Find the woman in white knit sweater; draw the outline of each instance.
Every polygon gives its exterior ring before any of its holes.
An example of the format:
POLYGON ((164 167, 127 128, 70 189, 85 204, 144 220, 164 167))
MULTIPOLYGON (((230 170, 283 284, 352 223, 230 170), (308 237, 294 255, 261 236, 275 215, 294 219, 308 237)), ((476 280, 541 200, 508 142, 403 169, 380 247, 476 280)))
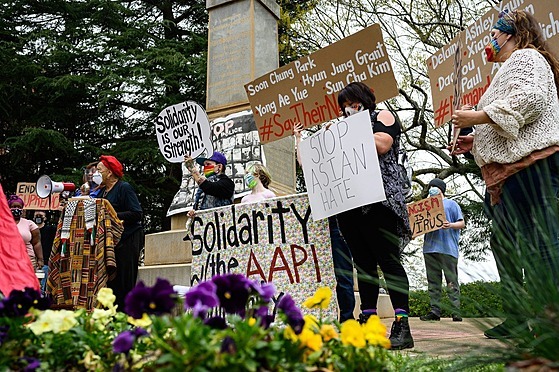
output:
POLYGON ((527 289, 531 296, 548 289, 557 292, 559 270, 558 266, 559 246, 559 214, 557 208, 557 198, 559 187, 559 103, 558 95, 559 63, 556 57, 549 51, 537 22, 531 14, 520 10, 509 13, 502 13, 491 31, 491 42, 485 49, 488 62, 503 62, 474 111, 466 107, 453 113, 452 122, 456 128, 467 128, 476 125, 475 136, 460 136, 455 153, 459 154, 471 151, 482 172, 490 202, 489 212, 493 220, 491 246, 496 259, 502 284, 507 297, 503 299, 503 307, 508 318, 505 322, 485 332, 488 338, 506 338, 516 336, 529 331, 526 320, 532 315, 517 307, 527 289), (514 318, 515 314, 524 313, 524 319, 514 318))

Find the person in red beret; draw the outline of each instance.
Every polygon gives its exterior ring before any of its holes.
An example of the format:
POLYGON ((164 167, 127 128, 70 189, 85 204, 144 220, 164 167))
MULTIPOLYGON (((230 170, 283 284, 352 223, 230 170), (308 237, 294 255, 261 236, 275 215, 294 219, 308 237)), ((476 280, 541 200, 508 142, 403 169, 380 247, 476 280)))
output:
POLYGON ((120 241, 115 249, 117 268, 116 278, 108 282, 107 286, 112 289, 116 299, 115 303, 120 310, 124 310, 124 300, 126 296, 134 287, 137 280, 140 255, 144 245, 144 233, 142 224, 143 212, 136 193, 129 183, 121 180, 123 176, 123 166, 114 156, 102 155, 96 168, 102 177, 102 183, 98 197, 106 199, 110 202, 117 213, 118 218, 123 221, 124 230, 120 241))

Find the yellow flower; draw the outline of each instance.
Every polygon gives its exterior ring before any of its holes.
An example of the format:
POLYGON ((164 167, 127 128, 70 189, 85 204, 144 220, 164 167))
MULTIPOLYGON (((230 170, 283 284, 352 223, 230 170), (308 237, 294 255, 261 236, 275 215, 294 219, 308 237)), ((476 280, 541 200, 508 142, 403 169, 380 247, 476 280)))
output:
POLYGON ((319 331, 318 319, 313 315, 312 314, 308 314, 304 316, 304 321, 305 321, 304 325, 304 329, 307 329, 312 331, 316 333, 319 331))
POLYGON ((385 325, 381 321, 379 316, 375 315, 369 318, 365 325, 363 325, 363 328, 367 342, 371 345, 380 346, 386 348, 390 348, 390 341, 386 336, 387 330, 385 325))
POLYGON ((366 344, 365 335, 362 327, 356 320, 350 319, 343 323, 341 327, 341 340, 344 345, 352 345, 358 348, 363 348, 366 344))
POLYGON ((95 322, 93 322, 95 326, 98 330, 103 330, 108 323, 109 323, 112 318, 113 314, 114 315, 110 309, 104 309, 94 308, 90 318, 95 322))
POLYGON ((49 320, 44 318, 44 317, 39 316, 39 318, 35 321, 34 322, 29 324, 28 327, 35 335, 40 335, 43 333, 51 331, 50 321, 49 320))
POLYGON ((253 317, 251 317, 248 321, 249 326, 254 326, 256 323, 256 319, 253 317))
POLYGON ((334 326, 330 324, 324 324, 320 329, 320 333, 322 337, 324 342, 327 342, 332 339, 336 339, 338 338, 338 334, 334 326))
POLYGON ((312 331, 308 329, 303 329, 303 330, 299 336, 299 339, 301 343, 301 346, 303 346, 315 351, 319 350, 322 346, 323 343, 322 338, 320 334, 317 334, 312 331))
POLYGON ((112 289, 108 288, 101 288, 98 293, 97 298, 98 302, 105 307, 109 308, 113 307, 114 301, 116 300, 116 296, 113 293, 112 289))
POLYGON ((41 313, 36 321, 28 325, 31 331, 37 335, 39 335, 45 332, 62 333, 66 332, 78 323, 76 319, 77 314, 72 311, 66 310, 60 310, 56 311, 50 310, 46 310, 42 313, 41 313))
POLYGON ((317 289, 317 290, 313 296, 304 301, 303 306, 310 309, 316 308, 320 308, 325 309, 329 306, 332 294, 331 288, 327 287, 322 287, 317 289))
POLYGON ((287 326, 284 331, 284 337, 294 342, 298 341, 298 337, 297 336, 291 327, 292 326, 287 326))
POLYGON ((147 313, 143 313, 142 318, 138 319, 136 319, 128 315, 127 322, 137 327, 145 328, 149 327, 152 323, 151 319, 148 315, 147 313))
POLYGON ((101 369, 101 365, 100 364, 101 358, 100 356, 95 354, 90 348, 86 353, 84 359, 79 363, 83 363, 87 370, 94 370, 101 369))

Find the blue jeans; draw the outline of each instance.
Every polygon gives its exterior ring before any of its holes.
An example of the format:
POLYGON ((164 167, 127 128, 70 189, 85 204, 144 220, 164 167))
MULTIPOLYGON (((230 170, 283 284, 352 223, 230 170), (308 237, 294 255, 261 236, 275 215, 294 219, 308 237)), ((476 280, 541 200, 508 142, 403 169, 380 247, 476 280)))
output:
POLYGON ((46 285, 48 277, 49 269, 48 265, 44 265, 43 267, 44 277, 41 281, 40 286, 41 293, 44 297, 46 294, 46 285))
POLYGON ((347 244, 341 234, 338 225, 336 217, 329 217, 329 225, 332 249, 332 255, 335 274, 337 283, 336 288, 336 293, 340 310, 340 322, 350 319, 354 319, 353 313, 355 306, 355 299, 353 277, 353 265, 351 253, 347 244))
POLYGON ((503 305, 505 312, 510 313, 518 312, 517 306, 514 302, 508 303, 510 297, 522 296, 525 290, 530 296, 530 301, 545 304, 551 290, 556 292, 559 285, 559 216, 557 202, 557 197, 559 190, 559 152, 547 158, 540 160, 506 179, 503 188, 500 202, 490 208, 493 225, 491 247, 495 257, 504 292, 503 305))

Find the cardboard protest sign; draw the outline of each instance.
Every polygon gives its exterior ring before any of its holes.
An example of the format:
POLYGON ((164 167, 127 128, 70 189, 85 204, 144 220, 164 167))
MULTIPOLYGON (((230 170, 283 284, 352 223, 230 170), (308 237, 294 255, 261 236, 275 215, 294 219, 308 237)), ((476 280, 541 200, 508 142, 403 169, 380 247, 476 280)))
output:
POLYGON ((179 163, 184 160, 184 156, 188 155, 194 158, 204 153, 210 156, 213 152, 213 145, 210 139, 210 127, 208 118, 203 108, 198 104, 192 101, 188 101, 170 106, 161 111, 155 121, 155 128, 160 151, 168 162, 179 163))
POLYGON ((31 183, 21 182, 17 184, 16 194, 24 201, 24 209, 29 210, 57 210, 60 206, 60 193, 52 193, 49 197, 45 198, 40 198, 36 192, 36 183, 31 183))
POLYGON ((450 120, 453 110, 467 104, 475 106, 490 84, 499 67, 499 63, 491 63, 487 61, 484 48, 491 40, 489 35, 493 25, 497 22, 499 13, 503 11, 511 11, 519 9, 532 13, 539 22, 543 32, 544 37, 555 54, 559 56, 559 2, 555 1, 535 0, 512 0, 499 3, 459 34, 448 44, 432 55, 427 61, 428 72, 430 79, 433 104, 435 126, 439 127, 450 120), (456 71, 458 67, 461 76, 458 78, 456 71), (456 56, 460 56, 459 61, 456 56), (455 102, 458 98, 459 102, 455 102))
POLYGON ((375 89, 376 101, 380 102, 398 95, 398 90, 390 61, 384 44, 380 24, 375 24, 329 46, 271 72, 245 85, 245 89, 256 120, 261 142, 266 143, 291 135, 293 126, 299 122, 308 127, 328 121, 340 116, 337 95, 348 83, 360 81, 375 89))
POLYGON ((302 141, 299 148, 305 181, 312 210, 312 219, 318 220, 358 207, 386 199, 373 134, 369 111, 367 110, 351 116, 322 129, 316 133, 302 141))
POLYGON ((411 230, 412 230, 412 239, 423 234, 440 229, 446 221, 446 217, 442 197, 440 194, 433 197, 429 197, 413 203, 407 204, 408 211, 411 230))
MULTIPOLYGON (((247 110, 241 112, 214 119, 210 124, 211 130, 211 134, 210 138, 215 150, 222 152, 225 156, 227 160, 226 173, 233 181, 235 185, 235 198, 240 197, 250 192, 243 179, 245 173, 245 169, 256 163, 263 163, 262 147, 260 143, 258 134, 252 113, 247 110)), ((167 216, 185 212, 192 208, 195 191, 197 187, 185 166, 183 166, 183 174, 180 189, 175 195, 167 213, 167 216)))
MULTIPOLYGON (((198 211, 193 219, 189 229, 192 246, 192 263, 191 286, 217 275, 228 273, 239 273, 258 281, 271 282, 276 286, 278 294, 289 293, 300 306, 304 300, 313 295, 317 288, 325 286, 336 288, 332 260, 330 236, 327 221, 312 221, 310 217, 311 211, 307 196, 301 194, 271 199, 257 203, 247 204, 236 204, 224 207, 198 211)), ((336 301, 334 295, 326 313, 333 317, 336 315, 336 301)))

